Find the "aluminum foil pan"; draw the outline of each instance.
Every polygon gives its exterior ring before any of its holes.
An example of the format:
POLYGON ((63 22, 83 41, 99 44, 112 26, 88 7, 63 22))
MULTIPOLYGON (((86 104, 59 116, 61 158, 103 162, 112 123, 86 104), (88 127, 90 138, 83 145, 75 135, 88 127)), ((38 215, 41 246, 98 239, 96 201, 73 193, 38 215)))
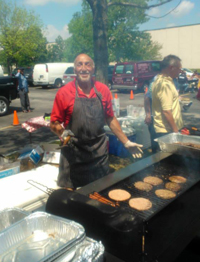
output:
POLYGON ((17 222, 25 217, 29 215, 30 214, 22 209, 16 208, 5 208, 7 209, 0 210, 0 232, 17 222))
POLYGON ((57 262, 69 262, 67 261, 74 262, 103 262, 104 258, 104 253, 105 249, 101 242, 96 241, 90 238, 86 238, 78 245, 77 245, 61 257, 55 260, 57 262))
POLYGON ((104 253, 105 249, 101 242, 96 241, 90 238, 86 238, 84 242, 78 247, 75 258, 71 261, 76 262, 90 262, 88 261, 95 262, 103 262, 104 260, 104 253))
POLYGON ((183 135, 179 133, 172 133, 163 136, 154 140, 158 143, 161 150, 161 151, 171 153, 177 153, 183 155, 189 155, 194 154, 198 152, 200 152, 200 149, 195 148, 190 146, 187 146, 179 144, 180 143, 190 143, 198 145, 200 145, 200 137, 197 136, 183 135))
POLYGON ((79 244, 85 237, 85 231, 83 227, 77 223, 73 221, 59 217, 48 214, 44 212, 35 212, 16 223, 11 226, 0 233, 0 261, 5 262, 28 262, 26 261, 35 262, 40 262, 53 261, 60 256, 65 253, 77 244, 79 244))

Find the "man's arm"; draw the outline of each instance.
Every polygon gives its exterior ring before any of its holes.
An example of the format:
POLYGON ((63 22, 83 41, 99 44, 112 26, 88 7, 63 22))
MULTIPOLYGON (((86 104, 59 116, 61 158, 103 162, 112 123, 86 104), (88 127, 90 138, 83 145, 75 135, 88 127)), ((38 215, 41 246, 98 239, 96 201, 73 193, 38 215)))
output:
POLYGON ((151 116, 151 102, 149 97, 145 94, 144 99, 144 107, 146 115, 145 120, 144 120, 147 125, 150 125, 152 121, 151 116))
POLYGON ((110 117, 106 119, 108 125, 114 134, 116 135, 120 142, 122 142, 124 146, 128 149, 134 158, 138 158, 142 157, 142 155, 143 151, 139 148, 143 146, 142 145, 132 142, 131 142, 123 132, 119 123, 115 116, 114 117, 110 117))
POLYGON ((162 110, 163 114, 171 127, 172 131, 177 133, 178 131, 178 129, 174 121, 174 120, 171 110, 162 110))
POLYGON ((20 70, 18 70, 16 75, 14 76, 18 78, 19 78, 20 74, 20 70))

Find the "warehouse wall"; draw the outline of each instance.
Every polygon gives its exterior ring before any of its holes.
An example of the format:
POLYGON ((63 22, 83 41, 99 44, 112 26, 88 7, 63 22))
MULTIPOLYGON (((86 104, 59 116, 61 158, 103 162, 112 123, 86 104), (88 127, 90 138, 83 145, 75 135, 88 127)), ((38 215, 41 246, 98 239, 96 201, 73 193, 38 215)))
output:
POLYGON ((162 57, 164 57, 170 54, 173 54, 178 56, 181 58, 183 67, 196 69, 200 68, 200 24, 196 24, 194 25, 177 27, 161 29, 146 31, 151 34, 152 38, 153 41, 157 42, 162 45, 161 53, 162 57))

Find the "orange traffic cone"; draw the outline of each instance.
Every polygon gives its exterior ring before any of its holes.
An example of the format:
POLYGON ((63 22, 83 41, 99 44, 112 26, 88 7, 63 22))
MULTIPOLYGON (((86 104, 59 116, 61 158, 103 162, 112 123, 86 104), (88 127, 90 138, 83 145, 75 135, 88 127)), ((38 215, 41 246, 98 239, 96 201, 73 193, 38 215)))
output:
POLYGON ((130 100, 133 100, 134 98, 133 90, 131 90, 130 95, 130 100))
POLYGON ((113 100, 113 97, 111 92, 111 100, 113 100))
POLYGON ((145 91, 145 95, 148 91, 148 87, 146 87, 145 91))
POLYGON ((115 99, 119 98, 118 97, 117 93, 115 93, 115 99))
POLYGON ((14 116, 13 121, 13 125, 20 125, 19 121, 16 110, 14 110, 14 116))

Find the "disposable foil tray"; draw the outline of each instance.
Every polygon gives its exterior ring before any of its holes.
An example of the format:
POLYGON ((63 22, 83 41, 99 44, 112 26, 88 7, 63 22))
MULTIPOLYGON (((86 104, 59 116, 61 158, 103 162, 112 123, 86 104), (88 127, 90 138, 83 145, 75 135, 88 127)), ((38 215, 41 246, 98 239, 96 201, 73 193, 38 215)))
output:
POLYGON ((7 209, 0 210, 0 232, 17 222, 25 217, 29 215, 30 214, 22 209, 16 208, 5 208, 7 209))
POLYGON ((161 151, 171 153, 177 153, 183 155, 188 155, 200 153, 200 149, 195 148, 190 146, 187 146, 183 144, 178 144, 181 143, 191 143, 200 146, 200 137, 197 136, 183 135, 179 133, 172 133, 163 136, 154 140, 158 143, 161 150, 161 151))
POLYGON ((103 262, 104 260, 104 253, 105 249, 101 242, 93 240, 93 239, 87 237, 78 245, 77 245, 67 252, 67 253, 55 260, 57 262, 69 262, 67 261, 74 262, 84 262, 88 261, 93 262, 103 262))
POLYGON ((0 233, 0 261, 5 262, 28 262, 40 262, 53 261, 66 252, 74 246, 82 241, 85 237, 85 232, 83 227, 77 223, 73 221, 59 217, 48 214, 44 212, 35 212, 16 223, 11 226, 0 233))

